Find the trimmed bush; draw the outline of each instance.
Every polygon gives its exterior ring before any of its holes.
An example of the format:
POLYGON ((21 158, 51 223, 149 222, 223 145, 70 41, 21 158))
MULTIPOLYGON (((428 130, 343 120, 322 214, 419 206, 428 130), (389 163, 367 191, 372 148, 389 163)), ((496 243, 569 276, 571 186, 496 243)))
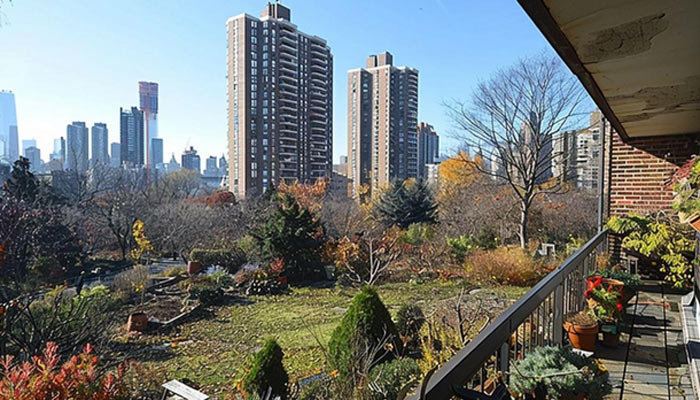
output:
POLYGON ((190 260, 200 262, 205 268, 218 265, 220 266, 232 274, 236 273, 246 262, 246 255, 237 247, 230 249, 217 249, 213 250, 199 249, 193 249, 190 253, 190 260))
POLYGON ((283 400, 287 399, 289 377, 282 363, 284 354, 281 348, 274 339, 269 339, 264 346, 255 356, 252 368, 243 381, 243 387, 246 393, 254 393, 262 397, 271 388, 273 397, 278 396, 283 400))
POLYGON ((370 398, 373 400, 397 399, 401 389, 413 380, 421 376, 421 371, 415 360, 410 358, 400 358, 377 366, 371 370, 369 387, 370 389, 370 398))
MULTIPOLYGON (((381 344, 383 340, 393 345, 395 350, 400 351, 401 344, 398 338, 398 332, 387 309, 380 299, 375 289, 366 285, 354 298, 351 305, 345 314, 340 324, 332 333, 329 345, 330 365, 338 371, 341 376, 346 378, 353 373, 353 363, 357 363, 367 349, 381 344)), ((378 358, 384 357, 383 361, 389 359, 384 352, 380 351, 377 355, 378 358)))

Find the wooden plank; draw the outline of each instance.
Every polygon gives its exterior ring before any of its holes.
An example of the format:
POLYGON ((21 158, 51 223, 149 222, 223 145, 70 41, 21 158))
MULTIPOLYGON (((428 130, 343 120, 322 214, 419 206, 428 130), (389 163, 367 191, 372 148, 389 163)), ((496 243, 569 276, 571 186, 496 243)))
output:
POLYGON ((182 397, 187 400, 206 400, 210 397, 176 380, 172 380, 165 383, 161 386, 167 391, 182 397))

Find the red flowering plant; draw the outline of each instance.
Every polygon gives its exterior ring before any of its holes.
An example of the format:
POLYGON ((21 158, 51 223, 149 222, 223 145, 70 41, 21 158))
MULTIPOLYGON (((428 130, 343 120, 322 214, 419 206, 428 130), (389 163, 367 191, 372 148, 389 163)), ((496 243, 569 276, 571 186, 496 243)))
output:
POLYGON ((589 306, 598 320, 605 323, 614 323, 618 320, 623 309, 622 298, 622 286, 613 284, 610 284, 610 280, 604 279, 598 275, 587 278, 587 289, 584 293, 584 297, 587 299, 589 306))
POLYGON ((70 399, 91 400, 118 400, 128 398, 128 393, 123 378, 126 369, 124 365, 120 366, 115 373, 102 375, 97 372, 98 357, 92 353, 92 348, 88 343, 80 354, 72 356, 65 364, 59 365, 58 347, 55 343, 49 342, 42 355, 32 357, 31 361, 20 363, 15 363, 13 357, 8 355, 0 360, 0 398, 6 400, 66 400, 70 399))

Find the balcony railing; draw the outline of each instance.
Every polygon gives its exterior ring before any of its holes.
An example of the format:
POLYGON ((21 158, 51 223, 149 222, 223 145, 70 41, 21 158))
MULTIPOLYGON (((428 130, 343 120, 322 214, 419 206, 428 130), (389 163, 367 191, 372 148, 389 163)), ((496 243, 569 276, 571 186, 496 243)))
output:
POLYGON ((591 269, 595 268, 596 256, 607 249, 607 231, 601 231, 557 268, 540 281, 520 299, 483 330, 470 342, 444 365, 435 372, 432 376, 428 375, 422 385, 425 389, 424 396, 420 396, 420 390, 409 399, 414 400, 449 400, 455 396, 455 388, 483 391, 487 378, 502 373, 507 382, 510 361, 522 358, 537 346, 550 345, 561 346, 563 342, 563 323, 565 315, 582 310, 585 306, 585 279, 591 269))

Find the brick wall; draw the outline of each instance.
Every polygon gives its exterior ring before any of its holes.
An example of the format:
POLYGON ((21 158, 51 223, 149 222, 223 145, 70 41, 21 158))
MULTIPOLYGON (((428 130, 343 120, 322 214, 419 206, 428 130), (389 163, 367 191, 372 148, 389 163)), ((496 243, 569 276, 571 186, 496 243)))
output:
POLYGON ((614 133, 612 154, 610 203, 609 208, 611 216, 622 215, 632 212, 647 213, 647 212, 670 209, 673 195, 670 190, 665 190, 664 186, 676 170, 693 156, 699 154, 698 143, 700 135, 686 135, 637 139, 630 143, 623 142, 618 135, 614 133))

